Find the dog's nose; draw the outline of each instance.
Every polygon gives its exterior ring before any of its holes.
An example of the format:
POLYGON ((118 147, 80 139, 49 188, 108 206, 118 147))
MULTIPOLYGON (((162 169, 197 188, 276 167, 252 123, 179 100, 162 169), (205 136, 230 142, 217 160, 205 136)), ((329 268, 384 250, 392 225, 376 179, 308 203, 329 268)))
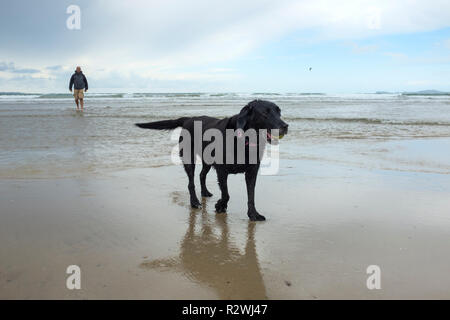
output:
POLYGON ((285 123, 285 124, 282 125, 281 130, 283 134, 287 134, 288 130, 288 127, 289 125, 285 123))

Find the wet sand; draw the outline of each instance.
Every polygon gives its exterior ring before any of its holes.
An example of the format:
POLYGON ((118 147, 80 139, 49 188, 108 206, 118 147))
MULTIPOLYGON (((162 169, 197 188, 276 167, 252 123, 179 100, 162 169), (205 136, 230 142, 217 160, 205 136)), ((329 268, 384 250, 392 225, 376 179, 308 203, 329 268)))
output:
POLYGON ((214 204, 219 195, 215 172, 211 171, 207 183, 214 197, 204 200, 203 209, 193 210, 189 207, 186 175, 180 166, 124 170, 99 174, 92 173, 68 178, 32 179, 0 179, 0 299, 117 299, 335 299, 450 298, 450 213, 450 182, 447 174, 375 170, 304 160, 283 160, 278 176, 259 176, 256 191, 256 206, 268 221, 255 223, 247 221, 245 184, 242 174, 229 178, 230 202, 227 214, 214 214, 214 204), (81 290, 67 290, 66 285, 66 267, 74 264, 81 267, 81 290), (381 290, 367 290, 366 267, 375 264, 381 267, 381 290))

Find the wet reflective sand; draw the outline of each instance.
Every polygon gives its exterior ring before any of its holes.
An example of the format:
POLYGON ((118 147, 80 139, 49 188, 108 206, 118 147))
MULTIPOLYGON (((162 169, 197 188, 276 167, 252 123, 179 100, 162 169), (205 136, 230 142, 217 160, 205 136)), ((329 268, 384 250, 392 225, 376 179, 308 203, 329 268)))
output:
POLYGON ((76 178, 0 180, 1 221, 0 226, 0 298, 76 298, 199 299, 248 298, 252 299, 399 298, 450 298, 449 256, 450 220, 448 213, 450 184, 446 175, 366 170, 309 161, 287 161, 282 161, 279 175, 258 177, 256 207, 269 219, 261 223, 248 222, 246 215, 245 183, 242 176, 231 176, 229 184, 231 198, 227 214, 214 214, 213 209, 219 193, 214 172, 209 173, 207 184, 214 196, 204 201, 203 209, 193 211, 189 206, 185 174, 179 166, 128 170, 76 178), (78 264, 82 272, 81 290, 68 291, 65 286, 67 265, 78 264), (380 265, 382 290, 367 290, 366 267, 373 264, 380 265))
POLYGON ((191 280, 205 285, 214 289, 220 299, 266 299, 267 297, 263 278, 258 259, 255 242, 255 222, 247 222, 246 242, 242 254, 239 247, 231 240, 226 214, 209 215, 206 202, 203 198, 203 208, 200 213, 195 210, 191 209, 189 215, 189 225, 180 245, 180 250, 178 256, 162 259, 143 261, 141 268, 182 273, 191 280))

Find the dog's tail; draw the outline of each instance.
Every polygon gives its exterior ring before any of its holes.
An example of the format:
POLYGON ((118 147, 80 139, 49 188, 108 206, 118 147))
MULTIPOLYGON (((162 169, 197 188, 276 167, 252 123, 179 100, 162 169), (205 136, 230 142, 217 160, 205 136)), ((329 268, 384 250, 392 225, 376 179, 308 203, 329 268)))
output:
POLYGON ((136 123, 135 125, 141 128, 146 129, 165 130, 169 130, 174 129, 183 125, 184 122, 190 118, 184 117, 181 118, 173 120, 165 120, 152 122, 144 123, 136 123))

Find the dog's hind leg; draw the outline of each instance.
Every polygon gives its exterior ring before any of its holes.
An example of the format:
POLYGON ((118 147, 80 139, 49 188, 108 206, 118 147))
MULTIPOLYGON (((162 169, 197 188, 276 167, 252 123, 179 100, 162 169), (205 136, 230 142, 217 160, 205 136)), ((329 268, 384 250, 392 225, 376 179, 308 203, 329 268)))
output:
POLYGON ((202 170, 200 174, 201 192, 201 196, 204 197, 211 197, 212 195, 213 194, 209 192, 206 186, 206 177, 211 168, 211 165, 207 165, 204 161, 203 164, 202 170))
POLYGON ((221 199, 219 199, 215 206, 217 214, 218 213, 222 213, 226 211, 228 202, 230 197, 229 198, 227 183, 228 173, 225 172, 221 170, 217 170, 218 180, 219 185, 221 192, 221 199))
POLYGON ((192 208, 200 208, 201 204, 198 199, 196 195, 195 188, 194 177, 195 167, 195 163, 193 164, 184 164, 184 167, 189 179, 188 189, 190 194, 190 203, 192 208))

